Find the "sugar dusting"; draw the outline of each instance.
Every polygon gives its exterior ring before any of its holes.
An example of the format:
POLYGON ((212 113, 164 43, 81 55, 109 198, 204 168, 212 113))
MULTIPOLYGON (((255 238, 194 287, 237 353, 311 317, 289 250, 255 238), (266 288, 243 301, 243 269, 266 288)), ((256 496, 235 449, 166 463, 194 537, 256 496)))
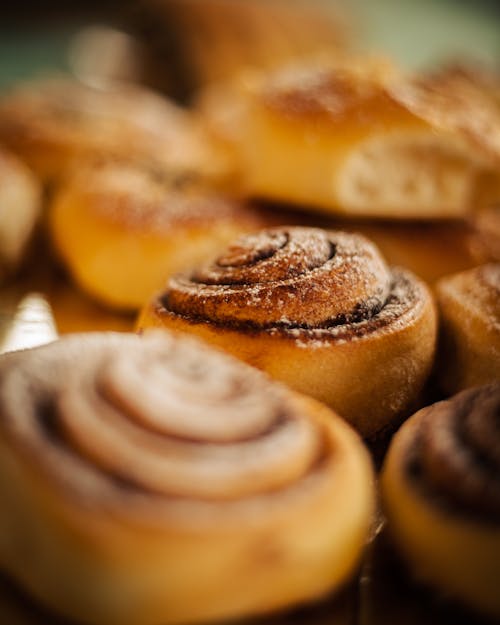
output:
POLYGON ((161 234, 172 231, 172 227, 179 225, 193 225, 201 227, 217 224, 220 220, 237 221, 257 221, 256 215, 252 209, 245 204, 208 191, 194 178, 186 174, 173 173, 169 175, 146 162, 118 162, 114 161, 101 165, 91 166, 76 178, 71 189, 87 197, 93 211, 100 217, 127 230, 161 234))
POLYGON ((324 347, 334 341, 339 344, 358 339, 375 332, 397 331, 418 316, 427 297, 424 287, 407 272, 400 270, 389 270, 372 244, 362 237, 344 233, 289 227, 285 245, 273 230, 241 239, 222 256, 223 262, 215 262, 189 275, 176 276, 170 280, 161 301, 165 311, 180 315, 189 321, 231 327, 248 332, 262 332, 292 340, 299 347, 311 349, 324 347), (310 234, 319 232, 327 236, 329 254, 324 250, 319 254, 310 234), (269 247, 273 241, 279 244, 269 247))

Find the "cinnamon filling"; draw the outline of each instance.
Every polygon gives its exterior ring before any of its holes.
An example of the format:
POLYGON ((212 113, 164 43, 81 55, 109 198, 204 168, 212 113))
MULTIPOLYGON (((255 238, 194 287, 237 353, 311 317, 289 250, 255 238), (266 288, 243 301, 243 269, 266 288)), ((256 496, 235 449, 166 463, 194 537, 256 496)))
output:
POLYGON ((186 339, 179 341, 159 331, 141 337, 132 336, 86 337, 80 346, 76 338, 66 339, 19 358, 17 365, 2 374, 0 392, 6 400, 6 408, 2 419, 5 430, 57 482, 89 501, 118 487, 122 497, 130 495, 171 502, 179 499, 234 502, 266 494, 284 491, 309 478, 318 468, 329 450, 322 427, 301 415, 281 388, 270 384, 261 373, 186 339), (78 355, 78 367, 69 367, 78 355))
POLYGON ((447 401, 437 403, 427 409, 422 419, 415 446, 408 458, 407 469, 412 480, 444 507, 461 514, 497 523, 500 521, 500 383, 490 385, 465 391, 447 401))
POLYGON ((266 230, 240 239, 212 263, 198 268, 190 275, 178 275, 169 281, 160 302, 166 310, 189 319, 246 328, 324 328, 371 319, 380 312, 391 296, 393 276, 375 247, 361 236, 339 232, 332 232, 311 228, 290 227, 266 230))

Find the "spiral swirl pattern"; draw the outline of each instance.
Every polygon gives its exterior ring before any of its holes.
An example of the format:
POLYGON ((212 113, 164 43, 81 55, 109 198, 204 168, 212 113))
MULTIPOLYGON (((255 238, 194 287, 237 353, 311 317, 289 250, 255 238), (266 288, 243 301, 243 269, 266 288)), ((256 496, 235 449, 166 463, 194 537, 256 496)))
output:
POLYGON ((417 438, 417 444, 410 466, 426 489, 438 496, 443 503, 473 515, 478 514, 495 522, 500 522, 500 383, 466 390, 448 401, 437 403, 423 411, 417 438))
POLYGON ((222 500, 234 501, 287 489, 308 478, 322 462, 328 447, 322 427, 302 414, 281 387, 271 384, 261 373, 188 339, 177 339, 163 332, 152 332, 143 337, 116 335, 89 335, 64 340, 19 359, 19 366, 3 369, 0 391, 6 407, 2 418, 9 434, 29 447, 56 481, 62 480, 81 495, 92 497, 121 485, 120 494, 147 496, 167 506, 177 499, 222 500), (77 357, 78 367, 70 366, 77 357))
POLYGON ((230 247, 212 263, 195 270, 190 276, 182 275, 170 279, 164 301, 165 309, 189 317, 196 317, 222 323, 249 324, 260 327, 276 326, 305 328, 314 327, 323 328, 342 323, 371 318, 380 311, 387 300, 391 289, 392 276, 374 245, 359 235, 310 228, 291 227, 270 229, 243 237, 230 247))
POLYGON ((158 331, 139 336, 130 334, 90 334, 69 336, 41 348, 6 355, 0 359, 0 567, 48 606, 73 621, 104 625, 147 625, 216 622, 266 613, 312 600, 344 584, 355 569, 367 537, 373 510, 372 474, 368 454, 353 431, 324 406, 272 382, 263 374, 190 338, 158 331))

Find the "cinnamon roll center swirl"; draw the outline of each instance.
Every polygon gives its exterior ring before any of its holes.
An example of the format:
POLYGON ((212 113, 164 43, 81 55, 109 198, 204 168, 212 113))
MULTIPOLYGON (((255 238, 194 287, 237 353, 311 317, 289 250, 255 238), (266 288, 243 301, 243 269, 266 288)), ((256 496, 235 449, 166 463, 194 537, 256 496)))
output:
POLYGON ((325 327, 360 318, 369 318, 381 310, 390 295, 392 275, 375 246, 359 235, 310 228, 290 227, 271 229, 241 238, 211 263, 194 270, 190 275, 179 275, 169 280, 163 301, 167 310, 188 317, 215 322, 239 324, 251 324, 256 327, 271 327, 277 325, 288 327, 325 327))
POLYGON ((425 412, 418 432, 416 451, 410 465, 420 484, 446 506, 460 510, 469 515, 489 519, 497 523, 500 521, 500 384, 493 384, 463 392, 451 399, 434 405, 425 412))
POLYGON ((102 489, 115 491, 117 484, 126 485, 125 493, 139 494, 167 504, 177 500, 238 501, 268 493, 278 493, 299 483, 314 472, 328 453, 332 453, 323 426, 305 416, 280 386, 272 384, 260 372, 187 339, 179 339, 162 332, 153 332, 141 338, 134 336, 87 337, 79 344, 78 337, 59 342, 25 360, 19 371, 7 372, 2 384, 11 399, 5 414, 19 410, 12 397, 21 397, 22 417, 11 421, 14 435, 29 445, 29 456, 37 457, 52 477, 65 483, 88 501, 102 489), (39 375, 36 392, 31 392, 32 367, 39 375), (64 383, 48 371, 56 363, 64 383), (70 366, 79 351, 78 368, 70 366), (48 372, 40 372, 40 363, 45 364, 48 372))

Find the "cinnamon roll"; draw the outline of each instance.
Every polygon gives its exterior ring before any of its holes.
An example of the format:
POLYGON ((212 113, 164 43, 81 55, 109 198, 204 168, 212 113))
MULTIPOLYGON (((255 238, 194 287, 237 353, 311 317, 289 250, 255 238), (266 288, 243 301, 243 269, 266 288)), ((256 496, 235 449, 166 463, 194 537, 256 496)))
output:
POLYGON ((296 64, 265 73, 244 76, 233 86, 225 107, 231 114, 221 115, 222 98, 211 97, 201 107, 211 126, 233 147, 240 162, 243 184, 249 194, 327 213, 390 218, 459 218, 477 205, 500 197, 500 109, 494 97, 471 81, 440 82, 432 77, 407 75, 386 60, 362 58, 296 64))
POLYGON ((166 289, 143 310, 137 327, 160 326, 194 333, 223 348, 297 390, 311 395, 333 407, 366 437, 371 437, 394 422, 418 396, 428 374, 433 359, 436 327, 434 306, 427 287, 408 271, 389 268, 373 244, 360 235, 310 228, 289 227, 265 230, 242 238, 230 246, 213 261, 189 273, 172 277, 167 283, 166 289))
POLYGON ((53 77, 20 84, 0 100, 0 140, 21 156, 41 178, 50 182, 59 179, 70 169, 77 166, 82 159, 93 159, 105 156, 144 159, 176 171, 187 171, 215 180, 225 177, 227 163, 195 118, 187 111, 151 91, 131 84, 101 88, 89 86, 68 77, 53 77))
POLYGON ((156 625, 209 621, 269 612, 316 598, 341 585, 354 571, 366 539, 373 508, 372 473, 368 454, 353 431, 325 407, 269 381, 262 373, 191 340, 159 332, 143 337, 130 334, 77 334, 38 349, 7 355, 0 360, 0 494, 0 561, 3 569, 42 602, 63 616, 94 625, 156 625))
POLYGON ((390 532, 396 544, 418 578, 479 612, 498 618, 500 614, 500 601, 498 590, 500 575, 500 451, 499 443, 500 386, 499 382, 463 391, 451 399, 424 408, 407 421, 393 439, 382 473, 382 494, 390 532))
POLYGON ((222 245, 244 232, 255 230, 270 222, 263 213, 239 201, 226 198, 183 176, 171 175, 146 164, 109 161, 85 167, 61 185, 55 195, 49 213, 49 223, 53 242, 60 256, 78 285, 102 303, 117 309, 138 309, 162 286, 169 275, 207 259, 222 245))
POLYGON ((15 271, 19 267, 35 227, 40 210, 40 188, 35 178, 24 164, 5 150, 0 149, 0 282, 15 271))
POLYGON ((470 246, 472 254, 478 263, 500 262, 500 204, 486 209, 477 213, 472 221, 472 227, 473 233, 470 246))
POLYGON ((443 364, 438 368, 443 389, 450 393, 472 386, 483 384, 500 379, 500 263, 492 263, 444 278, 437 283, 437 297, 441 315, 441 343, 439 352, 443 364))

